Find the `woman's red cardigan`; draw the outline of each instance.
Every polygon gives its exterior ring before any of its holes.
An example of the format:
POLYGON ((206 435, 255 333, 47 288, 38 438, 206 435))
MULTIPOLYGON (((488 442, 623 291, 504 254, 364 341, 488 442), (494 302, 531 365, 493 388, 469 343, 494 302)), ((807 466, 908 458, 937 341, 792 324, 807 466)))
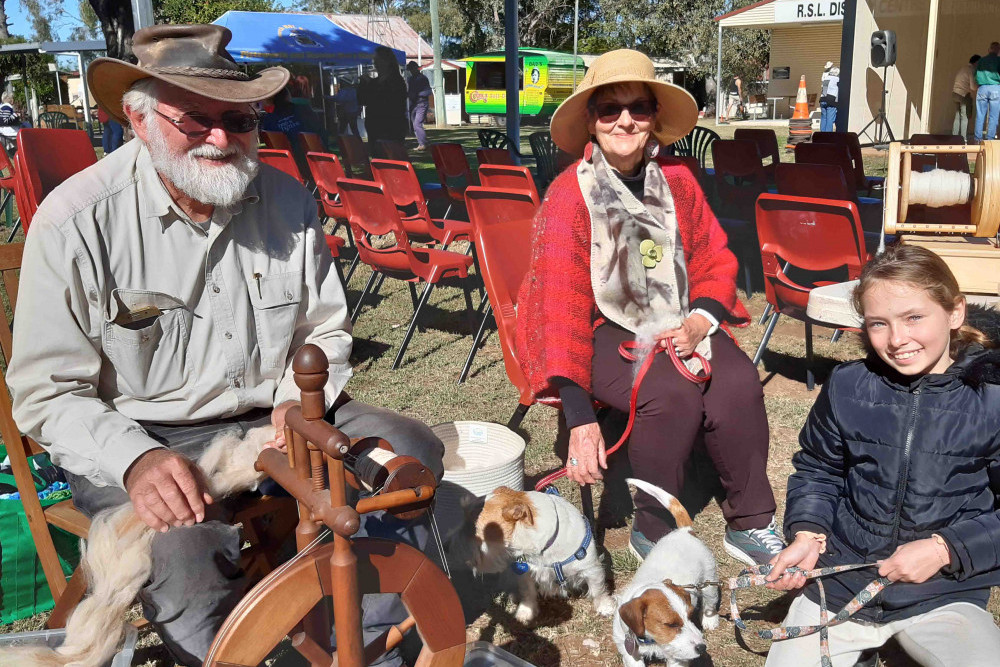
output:
MULTIPOLYGON (((521 366, 535 395, 557 395, 549 380, 554 377, 565 377, 590 392, 593 349, 593 325, 597 312, 590 274, 591 230, 589 214, 580 189, 575 164, 560 174, 551 185, 534 220, 531 265, 519 292, 516 345, 521 366)), ((658 160, 672 194, 687 267, 690 303, 705 296, 719 302, 729 313, 728 321, 742 326, 750 316, 736 295, 737 259, 727 247, 727 237, 710 208, 700 186, 691 171, 679 161, 663 158, 658 160)))

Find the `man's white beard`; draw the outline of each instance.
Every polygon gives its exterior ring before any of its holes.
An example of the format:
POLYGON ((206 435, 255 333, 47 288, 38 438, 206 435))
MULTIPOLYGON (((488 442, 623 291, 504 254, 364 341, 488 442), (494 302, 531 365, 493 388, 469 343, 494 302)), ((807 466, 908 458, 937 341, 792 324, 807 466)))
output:
POLYGON ((154 167, 161 176, 169 181, 178 189, 196 201, 207 205, 229 207, 241 198, 250 182, 258 172, 257 147, 256 142, 246 151, 234 141, 226 150, 207 144, 199 145, 178 156, 171 152, 159 127, 154 122, 146 123, 147 131, 147 145, 154 167), (224 165, 210 165, 197 158, 202 157, 218 159, 235 155, 235 159, 224 165))

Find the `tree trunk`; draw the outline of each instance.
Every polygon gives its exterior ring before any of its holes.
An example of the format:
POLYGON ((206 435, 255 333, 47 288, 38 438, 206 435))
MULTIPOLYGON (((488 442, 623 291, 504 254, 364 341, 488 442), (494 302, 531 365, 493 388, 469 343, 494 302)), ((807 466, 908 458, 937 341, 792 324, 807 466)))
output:
POLYGON ((132 38, 135 31, 131 4, 130 0, 89 0, 90 5, 100 20, 101 26, 107 45, 107 56, 129 62, 135 63, 136 59, 132 52, 132 38))
POLYGON ((0 0, 0 38, 5 40, 10 38, 10 36, 7 24, 7 15, 5 9, 5 0, 0 0))

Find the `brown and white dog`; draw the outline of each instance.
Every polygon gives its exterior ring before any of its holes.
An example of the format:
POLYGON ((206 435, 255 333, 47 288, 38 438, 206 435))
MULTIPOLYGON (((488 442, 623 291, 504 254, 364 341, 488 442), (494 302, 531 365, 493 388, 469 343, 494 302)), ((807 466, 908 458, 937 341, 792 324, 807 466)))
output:
POLYGON ((520 598, 515 617, 522 622, 531 622, 538 614, 538 590, 545 596, 564 596, 585 586, 597 612, 603 615, 611 615, 616 607, 613 598, 608 594, 604 570, 587 521, 575 507, 560 496, 547 493, 515 491, 507 487, 499 487, 488 496, 476 522, 475 537, 476 548, 470 564, 476 572, 496 573, 512 566, 523 575, 518 578, 520 598))
POLYGON ((619 607, 613 622, 613 638, 626 667, 643 667, 645 658, 666 660, 668 667, 679 667, 705 653, 704 629, 715 629, 718 625, 719 590, 718 585, 701 588, 693 587, 700 583, 717 581, 717 565, 714 557, 706 545, 692 534, 692 522, 688 513, 677 499, 659 487, 636 479, 626 481, 657 499, 674 517, 677 528, 659 540, 642 563, 632 580, 618 597, 619 607), (701 613, 701 629, 691 620, 697 610, 701 613))

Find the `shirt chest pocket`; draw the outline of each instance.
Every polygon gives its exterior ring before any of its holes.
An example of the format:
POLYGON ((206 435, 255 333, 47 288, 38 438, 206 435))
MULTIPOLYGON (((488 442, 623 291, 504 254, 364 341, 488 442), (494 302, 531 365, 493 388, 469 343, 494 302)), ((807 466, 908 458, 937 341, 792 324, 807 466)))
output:
POLYGON ((253 310, 253 314, 262 370, 265 376, 277 378, 284 371, 285 363, 294 332, 302 297, 302 275, 296 272, 267 276, 255 274, 248 279, 248 291, 253 310))
POLYGON ((104 322, 104 347, 107 356, 115 368, 119 390, 125 395, 142 399, 150 399, 162 396, 183 387, 188 378, 188 350, 192 313, 182 302, 168 295, 151 291, 117 289, 114 294, 112 314, 104 322), (136 319, 130 322, 130 314, 135 314, 136 319))

